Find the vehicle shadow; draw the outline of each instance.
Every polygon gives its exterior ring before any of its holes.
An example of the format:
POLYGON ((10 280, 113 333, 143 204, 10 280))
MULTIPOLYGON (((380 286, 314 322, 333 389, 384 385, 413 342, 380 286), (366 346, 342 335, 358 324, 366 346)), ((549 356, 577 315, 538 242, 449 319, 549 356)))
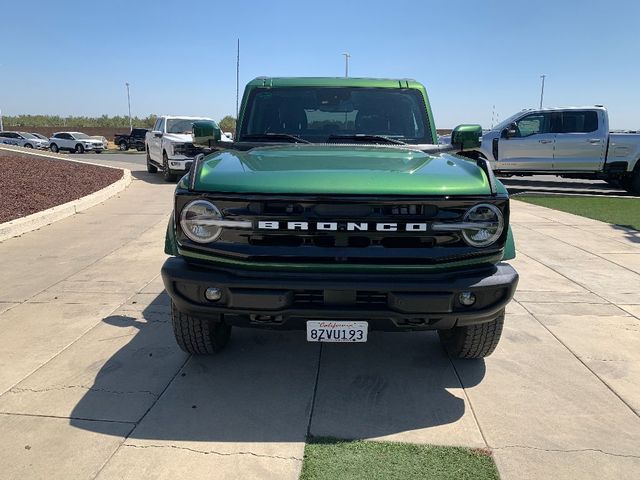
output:
POLYGON ((632 243, 640 243, 640 231, 636 230, 633 226, 629 225, 612 224, 611 227, 612 229, 623 232, 626 240, 632 243))
POLYGON ((144 181, 148 183, 156 184, 171 185, 176 185, 177 181, 170 182, 166 182, 163 177, 161 172, 154 173, 150 173, 144 170, 137 170, 135 171, 131 171, 131 174, 134 179, 144 181))
MULTIPOLYGON (((464 395, 452 364, 440 346, 435 332, 393 333, 372 332, 366 344, 314 344, 306 342, 305 331, 279 332, 260 330, 235 329, 228 348, 214 357, 191 357, 181 354, 173 339, 167 296, 163 292, 139 312, 129 311, 107 317, 102 321, 114 328, 113 336, 121 328, 138 330, 100 369, 93 384, 73 409, 70 423, 78 428, 111 434, 106 422, 87 422, 82 420, 126 421, 136 425, 128 438, 160 441, 229 442, 302 442, 308 435, 347 438, 371 438, 448 425, 459 421, 465 414, 464 395)), ((481 382, 485 371, 484 360, 469 362, 475 382, 481 382)))

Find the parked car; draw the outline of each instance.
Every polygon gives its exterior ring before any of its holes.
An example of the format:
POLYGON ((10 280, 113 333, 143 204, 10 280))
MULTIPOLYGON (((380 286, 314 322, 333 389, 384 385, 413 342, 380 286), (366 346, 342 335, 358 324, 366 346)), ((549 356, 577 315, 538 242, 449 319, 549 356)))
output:
MULTIPOLYGON (((160 116, 157 120, 152 130, 146 133, 147 171, 153 173, 162 170, 165 181, 175 181, 178 175, 182 176, 188 171, 195 157, 201 151, 193 145, 192 129, 194 122, 201 121, 211 122, 217 128, 217 124, 211 119, 207 118, 178 116, 160 116)), ((227 136, 222 136, 222 140, 231 143, 227 136)))
POLYGON ((31 148, 44 149, 48 148, 48 140, 43 140, 28 132, 6 131, 2 131, 0 134, 0 143, 19 146, 27 148, 31 148))
POLYGON ((139 151, 145 151, 145 141, 146 133, 150 130, 143 128, 133 128, 129 134, 115 134, 114 139, 114 143, 118 146, 121 151, 125 151, 131 148, 135 148, 139 151))
POLYGON ((86 151, 93 151, 96 153, 101 153, 104 149, 103 141, 91 137, 86 134, 79 132, 56 132, 50 139, 50 148, 52 152, 57 152, 63 150, 78 153, 83 153, 86 151))
POLYGON ((566 178, 583 178, 602 179, 640 195, 640 135, 631 133, 609 133, 609 119, 607 110, 601 106, 586 107, 554 108, 521 111, 505 120, 483 135, 480 154, 489 160, 497 174, 516 175, 551 174, 566 178))
POLYGON ((108 140, 106 137, 102 136, 91 136, 92 139, 95 139, 101 141, 103 145, 104 150, 108 149, 108 140))
POLYGON ((46 141, 48 146, 49 140, 49 138, 48 137, 44 135, 39 133, 31 132, 31 135, 33 135, 38 138, 46 141))

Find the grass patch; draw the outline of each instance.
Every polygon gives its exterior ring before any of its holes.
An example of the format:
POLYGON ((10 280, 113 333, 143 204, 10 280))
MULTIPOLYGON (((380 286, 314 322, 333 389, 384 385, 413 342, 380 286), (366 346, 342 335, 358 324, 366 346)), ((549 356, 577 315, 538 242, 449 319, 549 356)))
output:
POLYGON ((323 438, 313 438, 305 447, 304 460, 300 480, 414 480, 499 480, 497 469, 489 453, 485 451, 455 447, 431 446, 399 443, 364 441, 347 441, 323 438))
POLYGON ((578 215, 609 223, 632 228, 640 231, 640 199, 633 198, 589 197, 565 196, 549 196, 517 195, 513 197, 513 199, 578 215))

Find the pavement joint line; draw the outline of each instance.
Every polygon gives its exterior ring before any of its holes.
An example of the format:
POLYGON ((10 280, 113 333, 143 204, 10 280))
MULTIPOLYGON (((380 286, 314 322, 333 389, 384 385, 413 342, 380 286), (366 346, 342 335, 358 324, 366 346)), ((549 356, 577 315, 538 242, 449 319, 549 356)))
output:
POLYGON ((635 411, 633 407, 602 378, 591 368, 583 360, 579 355, 575 352, 542 322, 538 318, 535 314, 530 311, 526 306, 521 304, 522 307, 548 332, 575 358, 597 379, 612 393, 636 416, 640 418, 640 413, 635 411))
MULTIPOLYGON (((532 256, 524 253, 518 250, 518 254, 522 255, 548 268, 559 275, 573 283, 579 286, 588 292, 603 300, 607 304, 617 306, 616 304, 610 301, 606 298, 590 289, 588 286, 584 285, 572 278, 559 271, 552 266, 548 265, 532 256)), ((574 302, 577 303, 583 303, 581 302, 574 302)), ((558 303, 563 303, 561 302, 555 302, 558 303)), ((553 293, 558 293, 557 291, 553 293)))
POLYGON ((162 391, 157 396, 153 402, 142 415, 134 424, 133 428, 126 434, 116 449, 107 457, 105 461, 92 478, 92 480, 95 480, 117 452, 125 445, 127 441, 138 426, 158 402, 178 376, 184 369, 187 364, 191 359, 193 355, 188 355, 183 363, 176 371, 176 372, 167 383, 162 391))
POLYGON ((157 397, 156 393, 147 390, 133 391, 119 391, 93 387, 84 385, 59 385, 39 389, 19 387, 14 387, 5 393, 19 394, 22 393, 41 393, 53 391, 58 391, 70 389, 83 389, 88 391, 109 393, 117 395, 125 395, 146 394, 157 397))
MULTIPOLYGON (((0 393, 0 398, 9 391, 17 386, 26 379, 47 365, 65 351, 102 323, 100 318, 100 320, 83 332, 74 340, 59 351, 45 362, 27 374, 21 379, 6 390, 0 393)), ((101 260, 123 248, 134 240, 134 238, 123 245, 117 248, 83 268, 73 273, 50 286, 43 289, 30 297, 31 298, 64 281, 70 277, 94 265, 101 260)), ((123 302, 117 305, 114 309, 109 312, 107 316, 114 314, 118 309, 124 305, 131 299, 138 294, 154 281, 160 274, 156 274, 154 277, 133 293, 125 298, 123 302)), ((27 303, 28 299, 7 310, 9 311, 16 307, 27 303)), ((160 222, 157 223, 144 230, 141 235, 153 228, 160 222)))
MULTIPOLYGON (((559 241, 567 245, 571 246, 575 248, 596 256, 602 259, 621 266, 625 268, 624 266, 603 257, 601 255, 611 254, 618 255, 636 255, 640 253, 640 247, 637 252, 599 252, 601 253, 592 252, 576 245, 566 242, 559 238, 552 236, 548 234, 521 224, 522 227, 533 231, 537 233, 559 241)), ((616 238, 609 238, 609 240, 614 241, 622 245, 629 246, 629 242, 621 241, 616 238)), ((579 230, 582 232, 589 232, 589 230, 586 230, 574 225, 564 225, 579 230)), ((632 272, 637 273, 633 269, 632 272)), ((607 224, 610 225, 615 225, 613 224, 607 224)))
POLYGON ((311 437, 311 428, 317 394, 317 391, 319 383, 321 365, 323 349, 323 344, 320 342, 316 374, 313 391, 312 394, 312 398, 309 415, 309 418, 306 431, 306 437, 307 439, 311 437))
POLYGON ((618 453, 608 452, 601 449, 592 448, 576 449, 549 449, 524 445, 519 445, 508 445, 497 447, 488 447, 493 450, 512 449, 528 449, 547 452, 552 453, 571 453, 594 452, 601 453, 605 455, 612 456, 628 458, 640 458, 640 455, 620 454, 618 453))
POLYGON ((206 455, 229 456, 240 456, 247 455, 262 458, 266 458, 286 460, 291 460, 299 462, 303 462, 303 459, 295 456, 286 457, 275 455, 260 454, 249 451, 231 452, 220 452, 213 450, 202 450, 170 444, 164 445, 156 445, 152 444, 146 445, 140 445, 125 443, 121 446, 125 447, 136 448, 140 449, 155 448, 165 449, 166 448, 182 450, 206 455))
MULTIPOLYGON (((542 235, 549 237, 587 253, 591 254, 610 262, 615 264, 615 262, 600 256, 604 254, 629 255, 637 255, 640 251, 640 247, 638 252, 610 252, 612 253, 604 252, 598 253, 587 250, 581 247, 565 241, 561 239, 548 234, 542 231, 537 230, 528 226, 524 224, 520 224, 520 227, 530 230, 542 235)), ((622 245, 629 246, 629 243, 634 243, 626 241, 621 241, 616 238, 608 238, 609 240, 614 241, 622 245)), ((575 225, 566 225, 562 225, 581 231, 579 232, 591 232, 588 230, 586 230, 575 225)), ((604 222, 600 222, 606 225, 615 225, 604 222)))
POLYGON ((69 416, 61 416, 40 414, 26 413, 8 412, 0 411, 0 415, 9 416, 33 417, 42 418, 48 418, 66 420, 78 420, 92 422, 111 423, 131 425, 134 426, 136 422, 123 421, 119 420, 99 419, 81 417, 69 416))
POLYGON ((487 439, 478 419, 478 418, 470 398, 467 394, 466 389, 453 360, 447 352, 447 356, 462 390, 467 403, 468 403, 472 416, 480 434, 485 445, 485 447, 490 448, 487 439))

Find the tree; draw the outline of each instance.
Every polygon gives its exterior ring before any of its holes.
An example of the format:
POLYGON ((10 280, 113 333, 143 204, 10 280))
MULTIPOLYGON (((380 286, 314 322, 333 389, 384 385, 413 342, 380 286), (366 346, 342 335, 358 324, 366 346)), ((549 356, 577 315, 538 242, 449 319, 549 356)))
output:
POLYGON ((223 119, 219 121, 219 125, 220 129, 224 132, 230 132, 235 133, 236 127, 236 118, 233 117, 229 115, 228 115, 223 118, 223 119))

